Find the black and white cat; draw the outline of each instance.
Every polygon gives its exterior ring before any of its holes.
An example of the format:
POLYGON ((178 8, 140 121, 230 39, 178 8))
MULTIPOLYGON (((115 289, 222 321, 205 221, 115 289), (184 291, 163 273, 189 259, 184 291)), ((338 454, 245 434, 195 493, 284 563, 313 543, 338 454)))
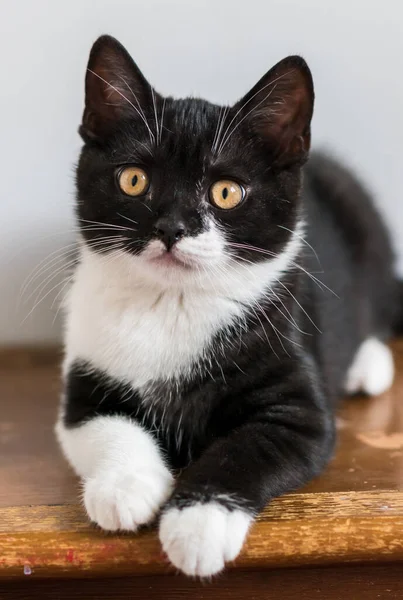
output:
POLYGON ((151 88, 124 48, 111 37, 102 36, 92 48, 86 80, 86 104, 80 131, 84 144, 77 171, 77 217, 81 232, 79 261, 67 302, 63 401, 56 433, 67 459, 83 480, 85 506, 90 518, 106 530, 135 530, 160 515, 159 536, 170 562, 187 574, 208 576, 218 572, 239 553, 254 517, 271 499, 303 485, 323 469, 332 454, 334 442, 334 405, 343 392, 379 394, 393 383, 393 359, 384 340, 400 327, 401 287, 393 272, 393 255, 385 229, 365 191, 345 169, 327 157, 313 156, 307 165, 314 97, 311 74, 302 57, 288 57, 271 69, 243 99, 231 107, 220 107, 203 100, 163 98, 151 88))

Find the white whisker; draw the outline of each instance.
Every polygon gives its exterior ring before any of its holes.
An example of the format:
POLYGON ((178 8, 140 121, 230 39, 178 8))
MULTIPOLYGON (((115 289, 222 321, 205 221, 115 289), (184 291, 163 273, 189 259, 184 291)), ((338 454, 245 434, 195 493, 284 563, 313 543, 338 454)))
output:
MULTIPOLYGON (((272 251, 267 250, 260 248, 247 244, 239 243, 227 242, 228 245, 235 248, 247 250, 252 251, 263 254, 269 256, 276 259, 279 255, 272 251)), ((317 284, 319 288, 325 289, 331 293, 338 298, 340 297, 330 288, 320 280, 311 273, 309 272, 303 267, 291 259, 289 262, 291 266, 297 268, 306 274, 311 280, 317 284)))
POLYGON ((229 107, 223 107, 220 111, 219 117, 217 123, 217 127, 212 146, 211 150, 215 153, 218 143, 220 142, 221 136, 226 118, 229 111, 229 107))
POLYGON ((73 251, 77 244, 76 242, 72 242, 61 248, 59 248, 49 254, 43 259, 39 262, 25 279, 20 289, 20 297, 24 294, 26 290, 32 282, 39 274, 43 272, 43 268, 47 268, 48 264, 51 264, 56 260, 56 261, 60 259, 62 255, 67 255, 73 251), (54 257, 55 253, 58 256, 54 257), (51 259, 49 263, 47 261, 51 259))
POLYGON ((159 143, 160 136, 158 120, 157 110, 155 98, 155 95, 153 87, 151 87, 151 92, 153 105, 155 118, 156 136, 157 143, 159 143))
POLYGON ((322 266, 318 256, 315 250, 310 243, 306 240, 304 236, 284 226, 280 225, 278 225, 278 227, 285 230, 299 238, 309 249, 311 249, 314 254, 319 265, 322 270, 322 274, 324 272, 322 268, 322 266))
POLYGON ((267 99, 275 89, 276 85, 274 87, 257 105, 250 110, 232 130, 228 136, 227 134, 232 124, 245 107, 259 94, 265 89, 270 86, 274 84, 292 72, 292 69, 278 77, 261 88, 246 101, 239 109, 230 122, 223 135, 223 140, 218 150, 218 154, 220 154, 224 146, 232 134, 242 121, 267 99))
POLYGON ((80 219, 80 222, 83 222, 102 226, 108 229, 112 229, 127 230, 131 230, 131 228, 126 227, 119 225, 107 223, 104 223, 97 221, 88 220, 84 219, 80 219))
POLYGON ((161 144, 162 138, 163 125, 164 115, 165 110, 166 98, 164 98, 163 101, 161 113, 160 130, 159 144, 161 144))
MULTIPOLYGON (((138 225, 138 222, 135 221, 126 216, 119 213, 117 213, 117 215, 124 219, 125 219, 130 222, 136 225, 138 225)), ((134 231, 133 228, 130 230, 134 231)))
POLYGON ((281 280, 277 280, 277 281, 287 292, 294 300, 302 311, 304 313, 311 323, 319 333, 323 333, 322 332, 309 315, 297 299, 281 280))
POLYGON ((87 69, 90 72, 102 81, 121 96, 138 114, 142 119, 149 132, 150 137, 152 142, 155 141, 154 135, 149 126, 147 121, 139 110, 121 91, 91 69, 87 69))

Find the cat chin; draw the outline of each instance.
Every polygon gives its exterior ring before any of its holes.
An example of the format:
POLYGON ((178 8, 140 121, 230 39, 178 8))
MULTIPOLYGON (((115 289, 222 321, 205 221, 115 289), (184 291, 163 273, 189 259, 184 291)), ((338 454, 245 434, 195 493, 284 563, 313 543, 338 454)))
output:
POLYGON ((188 264, 184 262, 178 257, 174 254, 170 252, 166 252, 158 257, 150 260, 150 262, 154 267, 161 268, 165 270, 170 270, 172 269, 178 271, 186 270, 188 271, 192 269, 192 265, 188 264))
MULTIPOLYGON (((195 246, 194 241, 184 240, 168 252, 163 244, 156 240, 152 240, 140 254, 134 257, 133 267, 142 280, 168 287, 204 287, 206 283, 210 279, 217 266, 223 262, 223 255, 218 248, 212 255, 211 250, 199 244, 195 246)), ((203 236, 197 236, 205 241, 203 236)))
POLYGON ((145 261, 140 265, 136 265, 136 273, 145 286, 149 285, 166 290, 179 290, 183 292, 208 288, 209 281, 208 277, 205 273, 201 273, 197 267, 180 264, 165 264, 165 260, 160 262, 158 261, 145 261))

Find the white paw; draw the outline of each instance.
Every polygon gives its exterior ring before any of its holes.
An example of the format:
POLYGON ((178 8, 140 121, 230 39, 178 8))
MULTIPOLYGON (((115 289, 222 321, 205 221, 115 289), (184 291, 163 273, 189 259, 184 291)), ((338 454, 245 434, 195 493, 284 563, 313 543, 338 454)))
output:
POLYGON ((356 354, 352 365, 348 371, 345 386, 346 393, 352 394, 361 391, 369 395, 377 395, 382 393, 389 389, 393 383, 394 373, 394 365, 393 356, 390 349, 385 344, 374 338, 370 338, 361 345, 356 354))
POLYGON ((140 526, 151 522, 154 518, 162 504, 169 498, 173 485, 173 479, 168 470, 133 472, 115 472, 111 469, 105 469, 93 477, 85 480, 84 485, 84 502, 89 518, 102 528, 109 531, 124 530, 134 531, 140 526))
POLYGON ((234 510, 230 511, 215 501, 204 504, 196 504, 182 509, 172 508, 163 513, 160 524, 159 535, 163 549, 173 565, 188 575, 206 577, 216 574, 224 568, 225 562, 235 560, 242 547, 252 520, 252 516, 241 510, 234 510))

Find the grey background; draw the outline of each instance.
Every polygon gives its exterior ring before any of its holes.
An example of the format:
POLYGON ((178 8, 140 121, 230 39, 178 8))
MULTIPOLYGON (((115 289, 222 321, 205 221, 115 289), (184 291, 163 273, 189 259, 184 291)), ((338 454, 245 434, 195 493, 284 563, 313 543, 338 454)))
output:
POLYGON ((331 148, 355 167, 373 191, 392 231, 399 258, 399 269, 403 273, 403 213, 401 195, 403 76, 403 3, 399 0, 378 2, 359 0, 328 2, 324 0, 231 0, 113 0, 25 1, 3 0, 0 4, 0 47, 1 77, 0 112, 0 343, 53 342, 60 337, 60 318, 53 303, 62 286, 62 273, 57 274, 59 251, 74 240, 72 213, 73 189, 73 167, 81 142, 76 132, 83 106, 83 79, 90 46, 99 34, 112 33, 124 43, 148 78, 160 92, 178 95, 199 94, 218 102, 234 101, 248 90, 274 63, 288 54, 301 53, 308 61, 314 73, 317 99, 313 130, 314 146, 331 148), (48 269, 40 273, 25 295, 25 302, 19 302, 21 285, 34 268, 52 252, 48 269))

